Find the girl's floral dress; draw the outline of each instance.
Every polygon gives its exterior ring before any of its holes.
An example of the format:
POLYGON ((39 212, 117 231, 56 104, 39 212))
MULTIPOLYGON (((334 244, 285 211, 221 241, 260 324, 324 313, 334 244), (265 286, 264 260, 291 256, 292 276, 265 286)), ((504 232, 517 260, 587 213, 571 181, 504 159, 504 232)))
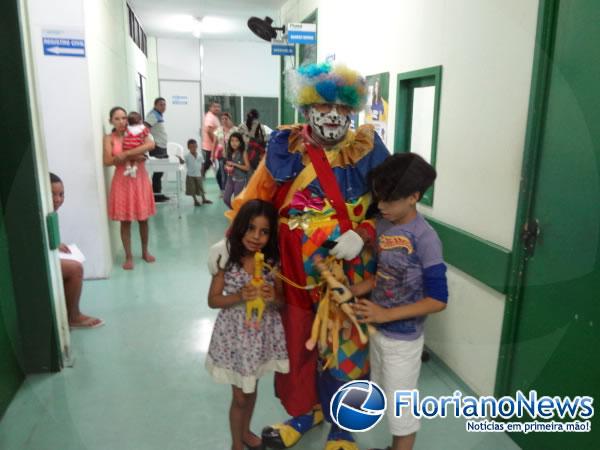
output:
MULTIPOLYGON (((251 393, 255 391, 257 380, 264 374, 271 371, 285 373, 289 372, 289 364, 282 321, 278 310, 271 304, 267 303, 261 320, 257 327, 246 325, 246 307, 244 302, 231 307, 221 309, 216 319, 206 360, 206 367, 216 382, 234 385, 242 389, 244 393, 251 393)), ((238 292, 251 281, 252 276, 238 265, 234 265, 225 275, 224 295, 230 295, 238 292)), ((265 271, 264 279, 266 283, 273 285, 273 276, 265 271)))

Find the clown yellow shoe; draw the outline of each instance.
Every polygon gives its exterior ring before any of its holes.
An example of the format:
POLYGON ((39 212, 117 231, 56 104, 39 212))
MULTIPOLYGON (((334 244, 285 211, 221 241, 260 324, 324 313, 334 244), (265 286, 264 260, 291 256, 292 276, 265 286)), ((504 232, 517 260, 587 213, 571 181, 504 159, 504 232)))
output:
POLYGON ((325 450, 359 450, 359 448, 355 442, 353 437, 351 433, 333 425, 328 435, 328 439, 325 446, 325 450))
POLYGON ((310 413, 290 419, 284 423, 280 423, 265 427, 262 431, 262 439, 264 444, 269 448, 282 449, 288 448, 296 444, 306 432, 323 422, 323 413, 319 405, 310 413))

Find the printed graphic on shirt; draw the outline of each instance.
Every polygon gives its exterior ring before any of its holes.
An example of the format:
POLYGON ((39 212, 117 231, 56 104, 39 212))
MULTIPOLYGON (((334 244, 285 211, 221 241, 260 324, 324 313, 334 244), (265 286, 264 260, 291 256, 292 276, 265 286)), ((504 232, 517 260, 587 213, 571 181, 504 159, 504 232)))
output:
POLYGON ((383 250, 391 250, 401 248, 406 249, 409 255, 413 253, 414 248, 410 239, 405 236, 390 236, 382 235, 379 240, 380 251, 383 250))

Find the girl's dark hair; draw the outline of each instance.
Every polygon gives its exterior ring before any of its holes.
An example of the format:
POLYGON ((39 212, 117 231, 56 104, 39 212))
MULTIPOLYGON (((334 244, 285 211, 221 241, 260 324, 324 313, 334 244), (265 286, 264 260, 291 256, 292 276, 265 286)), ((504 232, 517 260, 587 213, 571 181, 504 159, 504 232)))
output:
POLYGON ((252 124, 254 120, 259 118, 259 114, 257 110, 255 109, 251 109, 247 114, 245 123, 248 130, 249 131, 251 130, 252 124))
POLYGON ((433 183, 437 175, 435 169, 420 156, 414 153, 402 153, 390 156, 382 163, 371 171, 368 176, 368 181, 373 193, 375 199, 385 201, 393 201, 408 197, 416 192, 420 193, 420 199, 433 183))
POLYGON ((63 183, 60 177, 55 174, 50 172, 49 174, 50 178, 50 183, 63 183))
POLYGON ((122 107, 118 106, 112 107, 109 113, 109 120, 112 120, 114 113, 119 110, 123 111, 126 115, 128 115, 127 114, 126 110, 122 107))
POLYGON ((268 241, 262 251, 265 256, 265 261, 270 261, 270 265, 278 262, 277 226, 278 212, 273 204, 259 199, 253 199, 244 204, 238 212, 229 231, 229 235, 227 239, 227 244, 229 251, 229 258, 224 270, 230 270, 234 264, 242 266, 242 258, 249 253, 244 246, 242 240, 249 227, 251 220, 256 217, 263 216, 267 218, 269 222, 270 233, 268 241))
POLYGON ((238 151, 244 152, 245 150, 245 142, 242 134, 238 132, 234 132, 229 136, 227 144, 227 148, 229 153, 231 154, 234 152, 231 148, 230 143, 232 138, 235 137, 240 141, 240 146, 238 147, 238 151))

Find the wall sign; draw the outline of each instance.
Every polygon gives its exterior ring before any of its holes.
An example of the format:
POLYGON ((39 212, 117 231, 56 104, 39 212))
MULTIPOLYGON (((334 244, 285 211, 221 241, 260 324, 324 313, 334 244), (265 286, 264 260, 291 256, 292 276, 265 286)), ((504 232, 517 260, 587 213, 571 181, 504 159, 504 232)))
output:
POLYGON ((44 55, 50 56, 78 57, 83 58, 86 56, 85 45, 85 40, 81 32, 70 30, 42 30, 42 40, 44 55))
POLYGON ((316 44, 317 41, 316 36, 316 24, 306 23, 289 23, 287 27, 287 41, 291 44, 295 43, 300 44, 316 44))

